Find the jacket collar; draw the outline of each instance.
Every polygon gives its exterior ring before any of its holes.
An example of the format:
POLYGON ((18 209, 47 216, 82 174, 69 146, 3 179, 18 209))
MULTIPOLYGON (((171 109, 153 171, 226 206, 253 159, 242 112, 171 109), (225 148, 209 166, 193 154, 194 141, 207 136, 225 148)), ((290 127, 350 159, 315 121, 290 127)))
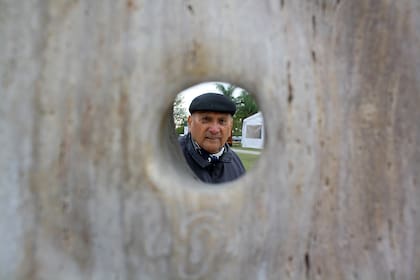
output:
MULTIPOLYGON (((199 149, 202 149, 193 141, 190 132, 189 134, 188 132, 186 141, 187 151, 200 167, 204 168, 209 166, 213 164, 212 163, 205 159, 200 153, 199 149)), ((232 156, 230 151, 230 147, 226 144, 224 146, 224 153, 219 157, 219 161, 222 162, 231 162, 232 160, 232 156)))

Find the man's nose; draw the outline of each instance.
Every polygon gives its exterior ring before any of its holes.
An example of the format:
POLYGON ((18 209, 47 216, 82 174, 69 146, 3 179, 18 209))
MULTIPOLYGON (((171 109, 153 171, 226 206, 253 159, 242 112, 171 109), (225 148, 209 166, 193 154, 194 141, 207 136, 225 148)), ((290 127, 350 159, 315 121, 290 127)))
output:
POLYGON ((208 132, 215 134, 219 132, 220 128, 218 124, 216 123, 212 124, 211 124, 208 130, 210 131, 208 132))

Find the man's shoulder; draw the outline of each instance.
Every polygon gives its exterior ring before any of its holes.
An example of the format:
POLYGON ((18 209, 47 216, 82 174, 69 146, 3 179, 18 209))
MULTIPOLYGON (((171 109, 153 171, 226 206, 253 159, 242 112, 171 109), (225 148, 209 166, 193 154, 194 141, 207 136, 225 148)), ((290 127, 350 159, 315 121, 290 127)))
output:
POLYGON ((245 169, 241 160, 237 153, 230 147, 227 147, 227 151, 226 151, 230 158, 232 162, 241 173, 245 173, 245 169))
POLYGON ((180 135, 178 138, 178 141, 181 147, 184 148, 186 145, 188 138, 188 134, 184 135, 180 135))
POLYGON ((228 154, 232 155, 237 156, 237 155, 231 147, 227 144, 225 144, 224 149, 225 147, 225 152, 228 154))
POLYGON ((229 161, 236 160, 240 160, 239 156, 235 153, 235 152, 230 146, 226 144, 225 146, 225 150, 224 154, 225 158, 229 160, 229 161))
POLYGON ((181 142, 185 142, 186 136, 188 135, 184 135, 182 134, 178 136, 178 141, 181 142))

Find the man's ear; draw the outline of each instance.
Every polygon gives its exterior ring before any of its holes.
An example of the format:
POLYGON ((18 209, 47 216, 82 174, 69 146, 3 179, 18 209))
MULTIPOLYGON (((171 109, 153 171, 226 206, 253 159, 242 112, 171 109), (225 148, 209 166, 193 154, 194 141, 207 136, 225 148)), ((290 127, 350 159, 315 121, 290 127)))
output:
POLYGON ((190 130, 192 121, 192 116, 190 115, 189 114, 187 121, 188 127, 190 130))

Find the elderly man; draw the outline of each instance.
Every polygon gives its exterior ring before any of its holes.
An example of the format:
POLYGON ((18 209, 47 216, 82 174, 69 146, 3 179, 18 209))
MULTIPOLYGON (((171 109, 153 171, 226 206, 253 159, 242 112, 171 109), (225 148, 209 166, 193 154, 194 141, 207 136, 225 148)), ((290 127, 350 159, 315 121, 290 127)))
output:
POLYGON ((233 122, 233 116, 236 111, 236 106, 231 100, 223 95, 215 93, 206 93, 195 98, 191 103, 189 110, 191 114, 188 118, 189 133, 179 139, 182 150, 188 165, 201 181, 209 183, 221 183, 231 181, 239 177, 245 173, 245 169, 239 157, 234 153, 226 142, 231 133, 233 122))

